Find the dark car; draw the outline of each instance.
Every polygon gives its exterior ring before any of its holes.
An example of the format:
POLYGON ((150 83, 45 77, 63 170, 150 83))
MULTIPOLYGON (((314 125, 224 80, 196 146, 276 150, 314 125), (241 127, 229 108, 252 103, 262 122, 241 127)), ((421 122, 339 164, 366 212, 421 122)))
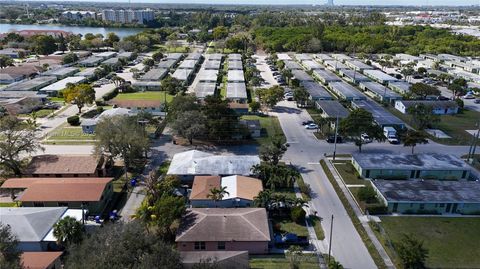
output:
MULTIPOLYGON (((335 136, 333 135, 331 135, 327 137, 326 141, 329 143, 334 143, 335 141, 335 136)), ((336 141, 337 143, 341 143, 343 142, 343 138, 341 136, 337 136, 337 140, 336 141)))
POLYGON ((477 99, 473 101, 475 102, 473 103, 480 104, 480 99, 477 99))
POLYGON ((444 96, 438 96, 437 99, 438 100, 444 101, 449 100, 451 99, 444 96))
POLYGON ((308 121, 304 121, 303 120, 302 125, 306 126, 304 125, 308 125, 315 122, 312 121, 310 120, 308 121))

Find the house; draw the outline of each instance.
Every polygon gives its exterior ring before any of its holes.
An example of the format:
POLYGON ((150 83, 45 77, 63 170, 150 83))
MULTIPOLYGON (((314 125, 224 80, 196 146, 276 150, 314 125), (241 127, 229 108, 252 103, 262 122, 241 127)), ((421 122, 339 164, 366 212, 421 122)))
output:
POLYGON ((259 120, 240 120, 240 124, 242 124, 246 126, 250 133, 250 135, 252 138, 256 138, 261 137, 261 130, 262 128, 259 120))
POLYGON ((363 94, 353 86, 343 81, 340 81, 336 82, 330 82, 328 86, 328 87, 334 94, 340 98, 340 99, 349 101, 356 100, 365 100, 366 96, 363 94))
POLYGON ((97 70, 97 68, 92 67, 86 68, 85 69, 73 75, 76 76, 82 76, 88 78, 86 79, 90 79, 94 77, 95 75, 95 70, 97 70))
POLYGON ((19 48, 6 48, 0 50, 0 55, 4 55, 9 57, 12 58, 21 58, 26 56, 27 55, 27 51, 23 49, 19 48))
POLYGON ((299 84, 309 93, 309 99, 314 101, 321 100, 332 100, 333 98, 328 92, 325 88, 318 83, 314 81, 303 81, 299 84))
POLYGON ((251 169, 254 165, 260 164, 260 159, 258 156, 248 155, 216 155, 196 150, 191 150, 180 153, 174 155, 167 173, 169 175, 176 175, 185 181, 192 181, 195 176, 206 175, 216 175, 220 176, 237 175, 241 175, 248 176, 252 174, 251 169))
POLYGON ((339 102, 335 100, 319 100, 315 102, 316 106, 321 112, 321 116, 324 118, 339 118, 339 120, 348 117, 349 113, 349 111, 339 102))
POLYGON ((384 101, 393 102, 391 101, 402 99, 402 96, 386 87, 376 82, 372 81, 367 81, 363 82, 360 82, 359 87, 375 98, 379 99, 380 101, 384 101))
POLYGON ((301 64, 308 70, 325 69, 325 67, 317 62, 313 60, 306 60, 301 62, 301 64))
POLYGON ((180 257, 182 261, 183 268, 188 269, 192 269, 200 263, 210 262, 211 263, 215 262, 216 266, 219 268, 242 269, 249 269, 249 258, 248 251, 184 251, 180 253, 180 257))
POLYGON ((357 71, 349 69, 342 69, 338 71, 341 76, 346 80, 353 83, 357 84, 360 82, 370 81, 370 79, 357 71))
POLYGON ((436 115, 450 115, 457 114, 459 109, 458 105, 455 101, 451 101, 447 100, 446 101, 438 100, 396 100, 395 103, 395 109, 396 109, 404 114, 407 114, 410 107, 419 105, 421 104, 428 107, 432 107, 432 113, 436 115))
POLYGON ((144 75, 139 78, 139 80, 148 81, 159 81, 166 77, 166 76, 168 73, 168 69, 164 68, 154 68, 145 73, 144 75))
MULTIPOLYGON (((293 70, 291 71, 294 78, 295 79, 299 81, 299 82, 310 81, 314 81, 314 79, 307 73, 303 70, 293 70)), ((314 72, 317 71, 325 71, 323 70, 314 70, 314 72)))
MULTIPOLYGON (((10 115, 26 114, 38 109, 42 107, 42 106, 46 100, 46 95, 36 95, 35 93, 16 98, 3 98, 2 94, 5 92, 0 91, 0 105, 4 107, 10 115)), ((17 92, 12 92, 15 93, 17 92)), ((22 93, 24 92, 19 92, 22 93)))
POLYGON ((345 61, 345 63, 348 67, 356 71, 361 71, 371 69, 373 69, 373 67, 358 60, 349 60, 345 61))
POLYGON ((175 240, 178 251, 247 251, 251 254, 266 254, 269 250, 268 246, 271 238, 266 210, 263 208, 195 208, 188 210, 183 219, 175 240))
POLYGON ((292 60, 284 60, 284 68, 290 70, 303 70, 303 68, 296 62, 292 60))
POLYGON ((247 101, 247 91, 245 83, 241 83, 237 82, 239 83, 228 83, 227 86, 226 93, 226 97, 227 99, 241 103, 243 103, 247 101))
POLYGON ((56 81, 57 79, 56 77, 52 76, 42 76, 31 79, 28 79, 13 83, 7 86, 2 89, 4 91, 37 91, 42 88, 56 81))
POLYGON ((200 99, 202 99, 210 95, 214 96, 216 88, 216 83, 210 83, 200 82, 196 84, 194 89, 196 97, 200 99))
POLYGON ((60 258, 63 252, 61 251, 43 251, 41 252, 23 252, 20 257, 20 260, 23 268, 28 269, 61 269, 62 267, 60 258))
POLYGON ((161 81, 143 81, 137 80, 132 83, 132 87, 138 90, 139 91, 159 91, 162 89, 161 85, 161 81))
POLYGON ((176 69, 172 76, 174 78, 181 81, 182 82, 186 85, 189 85, 191 82, 193 78, 194 73, 194 69, 176 69))
POLYGON ((387 85, 389 82, 393 82, 398 81, 398 79, 387 74, 379 70, 364 70, 363 73, 368 77, 382 84, 383 84, 387 85))
POLYGON ((107 110, 103 112, 95 118, 91 119, 83 119, 80 125, 81 125, 82 129, 82 132, 86 134, 93 134, 95 131, 96 126, 98 122, 104 118, 118 116, 132 116, 133 114, 130 109, 124 108, 113 108, 107 110))
POLYGON ((365 178, 380 179, 428 179, 451 180, 465 180, 469 178, 470 172, 470 166, 459 158, 452 155, 446 154, 427 153, 419 154, 384 154, 380 153, 370 154, 365 154, 353 153, 352 163, 359 175, 365 178))
POLYGON ((253 203, 254 198, 263 190, 262 181, 255 178, 236 175, 224 177, 216 176, 196 176, 194 179, 189 199, 192 207, 220 207, 224 208, 239 207, 251 207, 253 203), (212 188, 220 189, 225 187, 226 193, 221 201, 214 201, 209 197, 212 188))
MULTIPOLYGON (((74 33, 70 32, 69 32, 61 30, 36 30, 24 29, 26 30, 10 31, 9 33, 14 33, 24 37, 31 37, 37 35, 48 35, 57 38, 61 36, 66 37, 74 33)), ((0 35, 0 39, 1 38, 5 37, 8 33, 4 33, 0 35)))
POLYGON ((411 84, 405 81, 398 81, 396 82, 389 82, 388 85, 389 88, 403 95, 411 93, 410 92, 411 84))
POLYGON ((113 188, 111 183, 113 178, 97 178, 79 177, 77 178, 14 178, 8 179, 1 185, 0 189, 12 192, 19 193, 15 200, 21 202, 23 207, 50 207, 65 206, 71 209, 87 209, 90 215, 102 214, 105 209, 112 199, 113 192, 113 188))
POLYGON ((74 67, 59 67, 61 68, 57 68, 49 70, 40 74, 43 76, 55 76, 59 80, 63 79, 67 77, 72 76, 80 71, 78 68, 74 67))
POLYGON ((91 67, 98 66, 104 59, 105 58, 95 56, 91 56, 78 62, 78 65, 84 67, 91 67))
POLYGON ((229 59, 227 64, 228 68, 228 70, 243 70, 243 65, 241 61, 237 61, 229 59))
POLYGON ((42 70, 41 67, 35 65, 29 64, 25 64, 23 65, 15 66, 11 66, 4 68, 0 69, 0 84, 8 84, 12 83, 28 78, 32 77, 36 75, 42 70))
POLYGON ((243 70, 228 70, 227 77, 227 81, 230 83, 237 82, 241 83, 245 83, 244 74, 243 70))
POLYGON ((97 177, 105 176, 107 172, 107 165, 103 157, 97 157, 93 155, 38 155, 33 157, 23 174, 30 177, 97 177))
POLYGON ((389 213, 418 214, 460 214, 465 215, 472 214, 476 215, 480 210, 480 182, 476 181, 448 181, 426 180, 373 180, 372 185, 377 192, 377 196, 387 207, 389 213))
POLYGON ((221 61, 215 60, 209 60, 205 61, 202 67, 205 70, 219 70, 221 65, 221 61))
POLYGON ((201 83, 217 83, 218 75, 219 72, 218 69, 214 70, 201 69, 198 73, 197 76, 198 81, 201 83))
POLYGON ((82 76, 70 76, 72 77, 67 77, 63 79, 45 87, 40 89, 38 93, 45 94, 46 94, 50 96, 57 96, 59 92, 65 89, 66 89, 69 84, 79 84, 84 82, 88 79, 87 78, 82 76))
POLYGON ((348 69, 348 66, 341 62, 342 61, 332 60, 325 60, 324 62, 324 66, 325 64, 327 68, 333 71, 338 71, 344 69, 348 69))
POLYGON ((395 116, 378 103, 374 101, 369 99, 363 100, 355 100, 351 102, 352 108, 357 109, 364 109, 371 113, 374 119, 375 123, 382 127, 382 128, 386 126, 395 127, 403 129, 405 127, 405 123, 402 120, 395 116))
POLYGON ((324 84, 329 84, 333 82, 339 82, 343 80, 340 78, 332 72, 328 70, 326 70, 316 69, 315 71, 314 69, 312 73, 314 77, 315 77, 319 80, 324 84))
POLYGON ((115 105, 120 108, 124 108, 128 109, 133 113, 135 114, 142 111, 150 113, 157 116, 161 115, 165 115, 162 109, 164 103, 160 100, 123 100, 115 99, 111 101, 108 103, 115 105))
POLYGON ((53 226, 60 220, 68 216, 72 217, 78 220, 82 220, 82 210, 70 209, 66 207, 4 207, 0 209, 1 214, 0 221, 3 225, 9 225, 13 234, 17 237, 18 243, 17 247, 19 251, 28 252, 39 252, 58 249, 56 242, 57 240, 53 235, 53 226))
POLYGON ((233 101, 228 103, 229 108, 230 108, 235 111, 238 115, 243 115, 248 114, 249 110, 249 105, 246 103, 242 103, 233 101))

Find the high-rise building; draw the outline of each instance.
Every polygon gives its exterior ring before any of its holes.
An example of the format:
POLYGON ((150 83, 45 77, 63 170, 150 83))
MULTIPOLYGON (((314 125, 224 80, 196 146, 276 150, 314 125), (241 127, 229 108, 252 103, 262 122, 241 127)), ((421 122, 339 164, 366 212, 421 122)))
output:
POLYGON ((142 23, 149 21, 154 20, 154 14, 153 10, 148 9, 144 10, 103 10, 102 15, 103 20, 115 22, 120 23, 133 23, 135 22, 144 24, 142 23))
POLYGON ((329 6, 334 6, 334 0, 327 0, 327 1, 326 5, 329 6))

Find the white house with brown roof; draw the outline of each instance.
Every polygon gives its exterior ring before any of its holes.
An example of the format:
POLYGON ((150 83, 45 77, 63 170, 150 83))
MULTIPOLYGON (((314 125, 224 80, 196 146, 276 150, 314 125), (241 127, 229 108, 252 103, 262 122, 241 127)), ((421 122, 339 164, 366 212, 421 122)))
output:
POLYGON ((21 255, 21 263, 24 269, 61 269, 62 267, 60 258, 63 252, 61 251, 43 251, 41 252, 23 252, 21 255))
POLYGON ((33 157, 29 164, 24 172, 24 176, 37 177, 95 177, 104 176, 106 173, 106 164, 103 157, 99 157, 92 155, 39 155, 33 157))
POLYGON ((261 180, 255 178, 236 175, 224 177, 216 176, 196 176, 194 179, 190 196, 190 202, 193 207, 220 207, 224 208, 235 207, 250 207, 252 204, 254 199, 263 189, 261 180), (213 201, 209 196, 213 188, 219 189, 224 187, 226 188, 226 193, 221 201, 213 201))
POLYGON ((267 215, 265 208, 194 208, 187 211, 187 214, 183 217, 181 225, 175 240, 178 251, 247 251, 251 254, 266 254, 269 250, 268 246, 271 238, 267 215))

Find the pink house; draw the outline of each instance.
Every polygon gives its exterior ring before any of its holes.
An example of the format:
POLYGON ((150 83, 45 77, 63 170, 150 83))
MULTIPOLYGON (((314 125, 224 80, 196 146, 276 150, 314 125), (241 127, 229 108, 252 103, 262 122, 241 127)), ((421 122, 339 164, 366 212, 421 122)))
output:
POLYGON ((182 220, 182 224, 175 241, 179 251, 247 251, 251 254, 265 254, 269 251, 268 246, 271 239, 266 210, 263 208, 192 208, 185 216, 182 220))

